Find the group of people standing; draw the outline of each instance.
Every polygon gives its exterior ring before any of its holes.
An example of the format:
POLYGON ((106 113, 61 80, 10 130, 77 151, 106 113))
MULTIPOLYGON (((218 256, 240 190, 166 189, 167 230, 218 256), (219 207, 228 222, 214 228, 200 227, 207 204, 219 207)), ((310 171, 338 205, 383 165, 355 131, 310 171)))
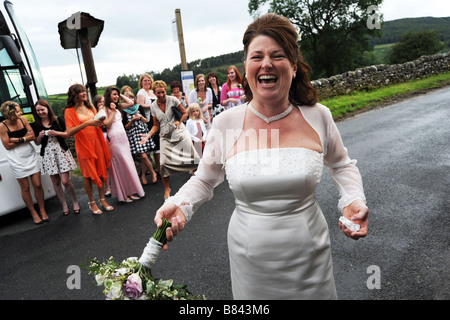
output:
POLYGON ((44 204, 44 192, 41 185, 41 174, 50 176, 56 194, 62 206, 62 213, 65 217, 71 213, 79 214, 81 210, 69 173, 79 167, 83 177, 83 185, 89 200, 87 205, 94 216, 115 209, 106 199, 111 196, 125 203, 132 202, 146 196, 143 187, 149 183, 145 175, 151 174, 151 183, 157 183, 159 173, 164 185, 164 199, 170 196, 169 176, 178 172, 189 172, 194 175, 202 155, 213 117, 245 100, 240 73, 234 65, 228 69, 228 81, 221 87, 216 74, 197 75, 194 88, 188 96, 183 92, 179 81, 173 81, 170 86, 173 95, 167 96, 167 85, 162 81, 154 81, 150 75, 145 73, 139 78, 139 89, 135 97, 131 87, 125 86, 120 90, 113 86, 107 88, 102 96, 96 96, 91 104, 85 87, 77 83, 69 88, 64 118, 56 116, 48 102, 41 98, 33 107, 35 122, 30 124, 21 114, 20 106, 16 103, 9 101, 2 104, 1 111, 5 119, 0 127, 3 144, 7 150, 10 165, 20 185, 23 199, 31 213, 34 223, 39 224, 49 221, 44 204), (75 139, 75 148, 78 164, 75 160, 65 140, 73 135, 75 139), (30 176, 40 212, 35 209, 29 184, 30 176), (31 141, 41 146, 39 162, 31 141), (138 157, 140 161, 140 177, 133 158, 138 157), (64 189, 72 202, 72 211, 69 207, 64 189), (99 200, 95 200, 94 187, 98 190, 99 200), (98 118, 103 111, 103 118, 98 118), (153 154, 153 162, 149 154, 153 154))

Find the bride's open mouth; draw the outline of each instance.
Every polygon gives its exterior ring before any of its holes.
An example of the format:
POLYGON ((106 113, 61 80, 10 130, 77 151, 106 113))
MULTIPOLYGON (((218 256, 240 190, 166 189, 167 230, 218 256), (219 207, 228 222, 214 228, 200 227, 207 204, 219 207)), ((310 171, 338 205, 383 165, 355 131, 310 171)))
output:
POLYGON ((270 86, 276 84, 278 80, 278 77, 274 75, 262 75, 258 77, 258 81, 261 85, 266 86, 270 86))

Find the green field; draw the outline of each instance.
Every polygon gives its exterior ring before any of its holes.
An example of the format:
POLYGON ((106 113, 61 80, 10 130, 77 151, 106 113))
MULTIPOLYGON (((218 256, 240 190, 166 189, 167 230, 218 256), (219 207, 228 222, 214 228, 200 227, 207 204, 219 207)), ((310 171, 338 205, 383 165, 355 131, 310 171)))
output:
POLYGON ((395 43, 391 43, 389 44, 375 45, 374 48, 373 52, 375 56, 380 62, 381 63, 386 63, 387 59, 387 57, 393 45, 394 47, 395 43))

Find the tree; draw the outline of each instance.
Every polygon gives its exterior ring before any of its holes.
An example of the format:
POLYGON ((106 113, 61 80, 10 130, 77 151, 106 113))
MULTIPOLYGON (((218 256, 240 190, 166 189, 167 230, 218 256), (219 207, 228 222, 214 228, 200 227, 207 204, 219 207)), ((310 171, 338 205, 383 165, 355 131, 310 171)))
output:
POLYGON ((396 64, 414 60, 418 58, 423 55, 431 55, 436 53, 444 49, 447 46, 441 42, 438 35, 436 31, 432 30, 433 31, 421 31, 417 32, 411 31, 406 33, 401 36, 401 41, 393 46, 390 53, 389 60, 391 64, 396 64))
POLYGON ((369 28, 368 22, 374 15, 378 23, 382 23, 382 15, 368 9, 372 6, 379 6, 383 0, 249 0, 249 12, 253 15, 259 15, 262 6, 270 1, 269 11, 289 18, 292 23, 298 27, 301 37, 300 44, 302 52, 306 60, 313 68, 314 78, 327 77, 353 69, 358 66, 363 57, 363 52, 371 49, 368 40, 368 35, 376 36, 381 34, 378 28, 369 28))
POLYGON ((130 86, 134 91, 138 87, 140 75, 139 74, 135 74, 127 75, 123 74, 122 76, 117 77, 116 82, 116 87, 120 89, 119 90, 124 86, 126 85, 130 86))

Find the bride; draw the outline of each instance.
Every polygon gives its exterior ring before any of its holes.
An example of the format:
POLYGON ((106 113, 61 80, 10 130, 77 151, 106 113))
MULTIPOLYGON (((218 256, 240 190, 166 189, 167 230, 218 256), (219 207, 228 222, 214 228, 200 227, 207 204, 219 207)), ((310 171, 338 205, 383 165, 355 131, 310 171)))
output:
POLYGON ((233 297, 239 299, 336 299, 328 226, 315 196, 315 190, 320 180, 324 163, 329 168, 341 196, 338 206, 344 217, 361 226, 359 231, 352 231, 338 222, 345 235, 355 240, 366 236, 368 225, 368 209, 366 205, 361 176, 354 160, 350 159, 328 108, 317 103, 317 93, 310 83, 308 75, 310 69, 303 59, 298 46, 296 29, 286 18, 273 14, 266 14, 250 24, 243 37, 246 75, 249 86, 246 90, 247 103, 227 111, 215 118, 207 140, 203 157, 195 175, 156 212, 155 223, 160 227, 164 218, 168 219, 173 225, 166 231, 169 242, 178 234, 202 204, 212 198, 214 187, 223 181, 225 174, 235 198, 236 207, 231 218, 228 230, 228 241, 233 297))

